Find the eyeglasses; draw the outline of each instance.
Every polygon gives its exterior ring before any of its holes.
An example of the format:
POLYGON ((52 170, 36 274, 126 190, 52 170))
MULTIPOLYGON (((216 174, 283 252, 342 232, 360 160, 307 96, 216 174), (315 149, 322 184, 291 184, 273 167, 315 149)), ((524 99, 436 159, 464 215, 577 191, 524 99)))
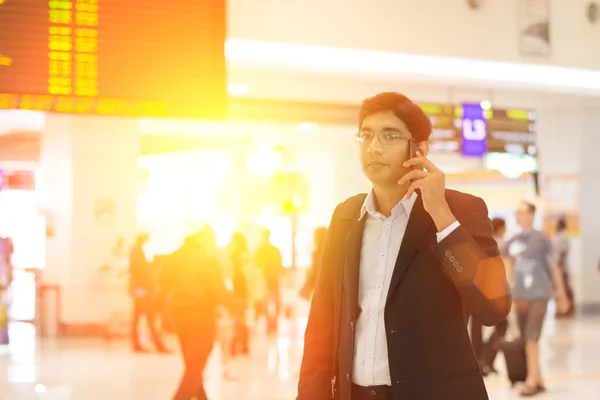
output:
POLYGON ((391 130, 387 130, 382 132, 375 134, 371 132, 367 131, 360 131, 355 134, 355 139, 359 144, 364 145, 371 143, 376 134, 380 142, 380 143, 384 145, 392 145, 397 144, 404 141, 410 141, 414 139, 405 136, 397 131, 391 130))

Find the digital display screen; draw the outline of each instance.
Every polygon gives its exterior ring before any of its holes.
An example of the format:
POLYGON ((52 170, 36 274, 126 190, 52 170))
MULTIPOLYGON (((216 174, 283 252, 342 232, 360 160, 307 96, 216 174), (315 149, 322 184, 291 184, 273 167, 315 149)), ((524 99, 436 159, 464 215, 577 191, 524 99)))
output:
POLYGON ((459 153, 461 150, 461 135, 457 124, 456 115, 456 107, 452 105, 418 104, 421 108, 430 118, 432 125, 432 132, 430 138, 429 144, 431 152, 436 153, 459 153))
POLYGON ((481 157, 485 155, 487 150, 487 134, 485 112, 480 104, 462 104, 462 111, 461 127, 462 131, 462 154, 465 156, 481 157))
POLYGON ((537 153, 535 130, 536 132, 536 113, 530 110, 514 109, 492 109, 487 120, 487 132, 488 152, 493 153, 499 152, 523 155, 531 155, 535 156, 537 153))
POLYGON ((0 0, 0 109, 27 109, 69 113, 219 119, 224 117, 226 109, 226 73, 224 49, 226 30, 226 0, 69 0, 0 0))

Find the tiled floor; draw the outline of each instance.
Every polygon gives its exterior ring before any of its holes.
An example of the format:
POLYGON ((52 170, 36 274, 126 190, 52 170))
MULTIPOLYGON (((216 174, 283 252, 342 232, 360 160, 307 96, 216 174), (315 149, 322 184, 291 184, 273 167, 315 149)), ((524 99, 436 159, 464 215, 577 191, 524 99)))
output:
MULTIPOLYGON (((165 355, 152 354, 132 355, 124 342, 105 343, 99 340, 36 340, 34 328, 27 325, 13 325, 11 329, 11 347, 0 348, 0 400, 60 399, 79 400, 169 400, 182 368, 177 354, 165 355)), ((232 361, 228 370, 235 379, 224 379, 218 347, 214 351, 206 374, 207 390, 212 399, 257 400, 294 399, 301 354, 302 321, 282 324, 278 339, 256 338, 250 357, 232 361)), ((543 364, 549 391, 539 399, 600 400, 600 319, 587 317, 572 321, 563 321, 546 325, 546 335, 543 341, 543 364)), ((511 389, 502 375, 487 380, 491 400, 519 399, 516 389, 511 389)), ((504 361, 499 357, 497 364, 500 368, 504 361)))

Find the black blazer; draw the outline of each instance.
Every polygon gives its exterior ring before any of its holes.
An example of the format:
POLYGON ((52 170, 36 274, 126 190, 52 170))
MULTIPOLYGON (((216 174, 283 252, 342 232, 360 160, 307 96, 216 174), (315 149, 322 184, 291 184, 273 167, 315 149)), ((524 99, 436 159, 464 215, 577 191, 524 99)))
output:
MULTIPOLYGON (((481 373, 468 336, 465 315, 472 315, 485 325, 492 326, 503 320, 510 310, 511 298, 503 263, 496 244, 487 208, 482 199, 464 193, 446 190, 447 201, 461 225, 438 245, 435 225, 418 197, 412 210, 390 284, 385 311, 385 321, 390 371, 394 400, 483 400, 488 398, 481 373)), ((328 400, 335 391, 335 399, 350 400, 354 346, 354 327, 358 314, 358 292, 360 253, 365 217, 359 220, 359 212, 364 194, 349 199, 336 208, 331 222, 318 281, 310 311, 299 383, 297 400, 328 400)))

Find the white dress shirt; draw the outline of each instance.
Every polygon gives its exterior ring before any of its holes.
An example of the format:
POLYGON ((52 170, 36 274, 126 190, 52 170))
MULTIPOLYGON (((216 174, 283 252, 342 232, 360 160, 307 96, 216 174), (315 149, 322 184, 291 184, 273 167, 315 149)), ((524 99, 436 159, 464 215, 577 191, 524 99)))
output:
MULTIPOLYGON (((356 322, 354 359, 352 381, 357 385, 366 386, 391 385, 388 357, 387 340, 385 330, 384 313, 387 296, 393 272, 408 223, 409 217, 417 197, 416 192, 408 199, 402 199, 393 209, 390 217, 386 217, 378 212, 375 207, 374 194, 371 189, 361 209, 360 219, 367 215, 363 232, 360 262, 360 272, 358 301, 361 311, 356 322)), ((437 234, 437 239, 439 243, 459 226, 458 220, 443 231, 437 234)))

